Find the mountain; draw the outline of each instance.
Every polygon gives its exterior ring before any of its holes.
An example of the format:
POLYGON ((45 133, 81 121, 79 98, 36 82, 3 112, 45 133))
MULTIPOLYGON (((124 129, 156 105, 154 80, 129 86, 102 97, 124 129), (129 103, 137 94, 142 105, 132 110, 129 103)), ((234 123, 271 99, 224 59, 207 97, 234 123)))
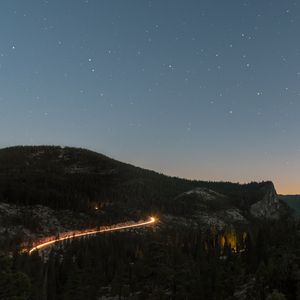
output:
POLYGON ((298 215, 300 215, 300 195, 279 195, 279 198, 284 202, 290 206, 296 213, 298 215))
POLYGON ((187 222, 201 223, 206 228, 213 226, 221 230, 227 226, 239 224, 243 226, 250 224, 255 220, 273 220, 286 216, 289 212, 288 206, 278 198, 273 183, 269 182, 242 184, 222 182, 194 181, 167 176, 117 161, 106 156, 88 150, 76 148, 51 146, 19 146, 0 150, 0 239, 2 234, 2 240, 8 241, 7 236, 13 237, 14 241, 35 239, 39 235, 44 235, 74 228, 80 228, 116 222, 128 219, 138 219, 153 213, 160 216, 163 223, 172 222, 187 222))
POLYGON ((7 148, 0 150, 0 299, 181 299, 269 299, 269 295, 287 295, 286 299, 296 299, 299 295, 300 278, 299 255, 300 251, 299 226, 291 216, 291 210, 279 197, 272 182, 241 184, 226 182, 193 181, 167 176, 127 164, 88 150, 68 147, 37 146, 7 148), (120 222, 146 219, 150 215, 155 216, 159 221, 145 228, 119 232, 102 234, 63 241, 39 253, 35 251, 32 255, 26 251, 42 241, 54 240, 65 233, 80 229, 88 230, 102 225, 106 226, 120 222))

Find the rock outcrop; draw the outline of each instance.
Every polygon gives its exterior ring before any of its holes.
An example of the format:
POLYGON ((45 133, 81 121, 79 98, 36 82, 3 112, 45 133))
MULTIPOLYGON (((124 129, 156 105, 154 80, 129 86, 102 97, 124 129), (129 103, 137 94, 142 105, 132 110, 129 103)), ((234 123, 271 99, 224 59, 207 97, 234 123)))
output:
POLYGON ((178 209, 179 214, 184 215, 188 218, 192 218, 203 225, 203 227, 214 227, 221 231, 229 225, 247 225, 255 220, 252 219, 277 220, 286 215, 289 214, 290 210, 286 204, 280 200, 277 194, 273 182, 265 182, 257 193, 257 197, 247 204, 246 206, 242 198, 233 200, 230 196, 227 196, 211 189, 199 187, 184 193, 174 199, 174 204, 178 209))
POLYGON ((191 218, 202 225, 203 229, 208 228, 214 227, 218 230, 222 230, 228 226, 229 224, 233 224, 237 223, 242 224, 247 224, 248 222, 240 208, 233 205, 230 197, 224 195, 211 189, 198 187, 192 190, 186 192, 180 195, 174 199, 174 204, 179 208, 179 213, 184 212, 187 218, 191 218))
POLYGON ((257 218, 264 219, 273 220, 277 220, 288 213, 288 209, 287 205, 280 200, 277 194, 273 183, 269 182, 262 188, 262 192, 264 193, 263 199, 251 205, 250 210, 251 215, 257 218))

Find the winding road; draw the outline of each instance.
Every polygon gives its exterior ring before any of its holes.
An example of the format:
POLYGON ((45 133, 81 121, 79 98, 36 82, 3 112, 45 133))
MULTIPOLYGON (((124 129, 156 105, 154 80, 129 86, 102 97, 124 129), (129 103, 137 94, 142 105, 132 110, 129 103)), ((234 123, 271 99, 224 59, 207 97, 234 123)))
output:
POLYGON ((142 221, 132 224, 122 225, 122 224, 110 226, 111 227, 106 228, 88 231, 79 232, 75 233, 71 232, 70 234, 66 233, 66 236, 62 237, 54 238, 46 242, 42 242, 31 249, 30 249, 28 253, 31 254, 36 251, 48 249, 46 248, 50 247, 56 243, 58 243, 66 240, 87 236, 92 235, 100 233, 118 231, 126 229, 136 228, 138 227, 142 227, 153 224, 158 220, 152 216, 148 221, 142 221))

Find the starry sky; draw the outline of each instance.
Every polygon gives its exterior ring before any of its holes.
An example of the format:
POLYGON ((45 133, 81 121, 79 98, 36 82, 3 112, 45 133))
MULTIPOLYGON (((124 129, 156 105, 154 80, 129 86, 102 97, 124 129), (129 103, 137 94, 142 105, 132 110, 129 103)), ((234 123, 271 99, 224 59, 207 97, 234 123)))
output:
POLYGON ((197 179, 243 182, 266 180, 274 180, 278 193, 300 194, 300 2, 287 0, 163 0, 48 0, 3 0, 0 4, 0 146, 41 144, 79 146, 100 152, 120 160, 175 176, 197 179))

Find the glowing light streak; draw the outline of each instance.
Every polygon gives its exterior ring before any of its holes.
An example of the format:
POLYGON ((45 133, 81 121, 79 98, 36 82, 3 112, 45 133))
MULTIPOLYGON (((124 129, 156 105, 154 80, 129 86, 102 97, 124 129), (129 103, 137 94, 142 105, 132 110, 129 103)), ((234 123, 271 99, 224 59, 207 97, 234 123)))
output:
POLYGON ((125 229, 130 229, 134 228, 141 227, 153 224, 157 221, 155 217, 149 217, 151 218, 147 221, 139 222, 134 224, 124 225, 115 225, 108 228, 91 230, 92 231, 85 231, 73 233, 74 232, 68 233, 70 234, 66 233, 66 236, 55 238, 50 240, 46 242, 41 243, 29 250, 29 254, 31 254, 36 251, 42 250, 47 248, 58 242, 61 242, 67 240, 86 236, 93 235, 100 233, 118 231, 125 229))

